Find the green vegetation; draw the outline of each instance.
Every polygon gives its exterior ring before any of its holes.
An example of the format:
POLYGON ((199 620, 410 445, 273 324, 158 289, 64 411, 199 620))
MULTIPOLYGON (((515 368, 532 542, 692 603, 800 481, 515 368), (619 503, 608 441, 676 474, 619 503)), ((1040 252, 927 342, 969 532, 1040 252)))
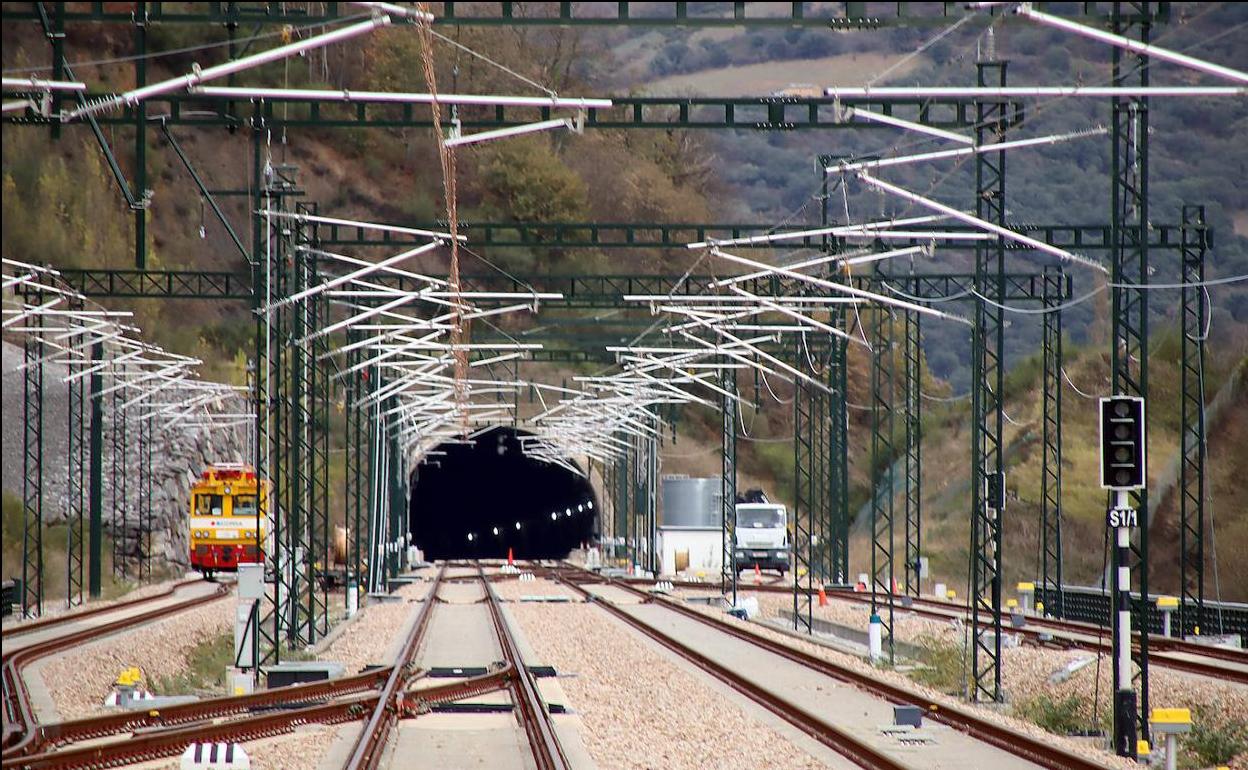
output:
MULTIPOLYGON (((69 529, 63 523, 45 524, 43 530, 44 568, 43 594, 45 604, 50 607, 63 605, 68 587, 67 558, 69 529)), ((2 562, 4 566, 3 579, 21 579, 24 529, 24 516, 22 499, 16 495, 4 490, 2 506, 2 562)), ((113 573, 111 556, 112 550, 111 538, 106 535, 102 544, 103 562, 102 567, 101 600, 116 599, 137 587, 135 581, 117 578, 113 573)), ((84 542, 83 587, 85 593, 88 577, 84 542)), ((163 579, 164 573, 153 575, 154 580, 163 579)), ((87 536, 85 522, 83 536, 87 536)))
POLYGON ((1241 715, 1214 713, 1207 709, 1197 708, 1193 716, 1192 732, 1181 737, 1180 768, 1201 768, 1227 764, 1234 758, 1248 751, 1248 721, 1241 715))
POLYGON ((966 691, 968 680, 963 648, 959 645, 946 642, 935 637, 924 635, 917 638, 916 642, 922 648, 918 658, 919 666, 908 674, 915 681, 947 694, 960 695, 966 691))
POLYGON ((233 632, 229 631, 202 641, 191 650, 185 668, 173 677, 159 677, 149 683, 153 692, 159 695, 221 695, 226 685, 226 671, 233 663, 234 647, 233 632))
POLYGON ((1074 694, 1063 697, 1056 697, 1045 694, 1040 694, 1014 704, 1013 710, 1014 715, 1032 722, 1050 732, 1060 735, 1082 734, 1091 727, 1085 714, 1089 705, 1086 698, 1074 694))

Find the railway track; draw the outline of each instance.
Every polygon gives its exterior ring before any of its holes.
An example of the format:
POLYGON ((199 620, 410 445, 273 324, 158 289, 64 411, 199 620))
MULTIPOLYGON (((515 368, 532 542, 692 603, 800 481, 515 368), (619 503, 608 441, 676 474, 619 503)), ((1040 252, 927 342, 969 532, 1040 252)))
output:
POLYGON ((537 770, 565 770, 570 766, 566 754, 561 746, 548 710, 538 690, 533 676, 523 661, 519 646, 511 629, 504 616, 497 593, 479 563, 477 568, 487 595, 487 606, 504 655, 504 660, 516 673, 512 688, 519 720, 529 742, 537 770))
POLYGON ((515 672, 507 665, 484 675, 416 690, 406 688, 419 675, 410 663, 425 633, 438 588, 437 578, 404 644, 395 665, 349 677, 179 705, 159 711, 126 712, 41 726, 39 752, 5 757, 2 767, 29 770, 66 770, 117 767, 180 754, 189 743, 218 741, 241 742, 280 735, 308 723, 333 724, 368 719, 353 755, 374 767, 395 719, 425 713, 435 705, 490 692, 509 686, 515 672), (110 742, 60 747, 128 733, 127 737, 110 742))
POLYGON ((363 731, 357 740, 346 766, 347 770, 375 770, 379 763, 394 723, 398 717, 397 699, 405 685, 411 679, 415 655, 423 639, 447 568, 444 564, 438 570, 427 598, 411 631, 405 639, 397 659, 384 684, 363 731))
MULTIPOLYGON (((229 584, 220 584, 214 592, 93 626, 29 644, 11 652, 6 649, 2 661, 2 670, 4 707, 3 722, 3 758, 7 763, 8 758, 30 753, 39 748, 40 731, 23 677, 23 669, 36 660, 66 649, 91 642, 101 637, 185 611, 203 604, 223 598, 230 590, 229 584)), ((200 581, 186 581, 173 587, 169 593, 49 620, 33 630, 45 630, 96 617, 112 611, 126 611, 171 595, 177 588, 200 581)))
MULTIPOLYGON (((1248 686, 1248 651, 1193 643, 1178 639, 1150 636, 1150 664, 1248 686)), ((1112 642, 1107 638, 1095 638, 1108 632, 1094 625, 1028 615, 1026 627, 1005 629, 1012 633, 1017 633, 1030 643, 1040 645, 1058 645, 1105 655, 1112 655, 1112 642), (1051 636, 1054 632, 1062 636, 1051 636)), ((952 605, 937 600, 918 598, 905 611, 931 619, 969 621, 969 608, 964 605, 952 605)), ((835 589, 824 591, 829 598, 867 604, 871 601, 870 594, 835 589)), ((742 585, 739 590, 792 595, 792 585, 770 584, 742 585)), ((715 590, 715 584, 672 580, 674 587, 697 590, 715 590)), ((625 578, 618 582, 625 584, 653 584, 652 580, 641 578, 625 578)))
MULTIPOLYGON (((293 708, 283 707, 228 721, 201 720, 165 729, 139 731, 126 739, 104 744, 89 744, 5 761, 3 767, 25 770, 77 770, 119 767, 179 755, 193 742, 244 742, 289 733, 301 725, 315 723, 331 725, 362 719, 386 705, 379 692, 371 692, 293 708)), ((406 716, 421 713, 432 705, 490 692, 505 687, 512 674, 507 668, 484 675, 424 689, 417 692, 404 691, 387 705, 397 714, 406 716)), ((289 695, 279 690, 272 692, 289 695)))
POLYGON ((164 599, 172 595, 181 588, 203 583, 199 577, 178 582, 161 592, 136 599, 98 606, 38 619, 18 622, 0 632, 0 638, 8 641, 20 636, 58 626, 80 621, 101 614, 125 610, 164 599))
MULTIPOLYGON (((626 582, 606 579, 580 569, 563 567, 545 572, 592 602, 594 596, 583 585, 595 583, 615 586, 647 602, 655 604, 831 678, 844 682, 895 704, 908 704, 921 708, 927 718, 948 726, 978 741, 1050 770, 1090 770, 1101 767, 1099 763, 1049 745, 1037 739, 982 719, 972 712, 927 699, 919 694, 752 632, 740 624, 709 616, 674 601, 662 600, 626 582)), ((760 704, 821 742, 863 766, 885 768, 906 767, 889 756, 760 687, 688 646, 668 636, 608 602, 596 601, 598 605, 641 632, 760 704)))

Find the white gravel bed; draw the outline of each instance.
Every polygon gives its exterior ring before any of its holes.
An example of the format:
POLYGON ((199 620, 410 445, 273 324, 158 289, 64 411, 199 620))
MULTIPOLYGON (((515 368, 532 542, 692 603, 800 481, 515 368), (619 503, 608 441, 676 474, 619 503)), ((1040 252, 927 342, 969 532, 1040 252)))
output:
MULTIPOLYGON (((337 726, 315 725, 305 725, 294 732, 243 744, 250 759, 252 770, 316 770, 332 744, 337 734, 337 726)), ((149 764, 141 766, 153 770, 179 770, 181 762, 177 759, 168 759, 159 764, 149 764)))
POLYGON ((348 675, 360 672, 365 666, 373 664, 389 664, 386 655, 394 640, 398 636, 413 613, 419 612, 422 605, 420 601, 429 592, 429 584, 421 582, 402 586, 394 593, 405 600, 401 602, 385 601, 372 601, 365 605, 342 633, 321 655, 322 659, 335 661, 343 664, 348 675))
MULTIPOLYGON (((1063 736, 1056 736, 1029 722, 990 709, 967 703, 916 683, 901 673, 874 668, 860 658, 800 640, 755 624, 749 624, 748 630, 753 633, 774 640, 850 669, 870 674, 877 679, 915 692, 936 703, 973 712, 983 718, 1008 726, 1021 733, 1031 735, 1102 764, 1109 768, 1119 768, 1123 770, 1138 770, 1138 765, 1063 736)), ((736 623, 746 623, 730 616, 718 609, 694 604, 689 604, 695 610, 736 623)))
POLYGON ((500 598, 509 601, 518 601, 527 596, 539 596, 544 597, 563 596, 575 601, 580 601, 578 597, 571 591, 552 580, 539 578, 533 581, 522 582, 516 579, 494 581, 492 585, 500 598))
MULTIPOLYGON (((921 617, 909 613, 899 606, 895 611, 894 630, 899 640, 915 638, 920 636, 933 637, 952 643, 961 638, 952 622, 921 617)), ((817 598, 812 600, 812 614, 817 618, 855 630, 866 633, 870 617, 870 604, 841 600, 829 597, 827 606, 819 607, 817 598)), ((737 592, 740 598, 757 598, 763 617, 778 618, 781 611, 792 612, 792 595, 752 591, 742 585, 737 592)), ((672 594, 678 598, 693 597, 718 597, 721 593, 716 589, 701 590, 679 589, 672 594)))
POLYGON ((208 603, 150 624, 103 639, 60 655, 48 662, 42 673, 48 691, 62 719, 82 718, 107 711, 103 704, 119 674, 127 667, 136 666, 141 670, 144 684, 179 674, 186 668, 191 651, 199 644, 227 632, 233 627, 234 603, 227 598, 208 603))
MULTIPOLYGON (((1093 707, 1091 695, 1097 688, 1097 668, 1095 662, 1080 669, 1061 683, 1050 682, 1051 676, 1073 662, 1090 657, 1094 653, 1078 650, 1062 651, 1023 645, 1004 649, 1002 655, 1002 678, 1007 700, 1017 703, 1042 695, 1058 700, 1078 695, 1080 702, 1077 713, 1091 724, 1093 707)), ((1248 713, 1248 687, 1154 665, 1150 669, 1151 704, 1156 707, 1184 707, 1231 720, 1248 713)), ((960 646, 965 643, 965 634, 951 622, 908 615, 899 607, 893 628, 899 641, 921 644, 936 642, 960 646)), ((870 612, 869 604, 831 599, 826 607, 813 606, 814 616, 865 632, 870 612)), ((764 617, 778 617, 778 610, 792 610, 791 596, 744 591, 739 596, 757 596, 764 617)), ((1099 672, 1102 713, 1108 705, 1108 693, 1112 693, 1112 662, 1107 656, 1102 659, 1099 672)), ((675 592, 679 596, 719 596, 718 592, 686 590, 675 592)))
POLYGON ((726 699, 698 677, 641 642, 599 608, 584 604, 516 604, 510 610, 541 662, 554 666, 565 678, 559 679, 570 705, 580 716, 583 742, 598 768, 637 770, 676 767, 708 767, 708 758, 715 757, 714 768, 752 770, 758 767, 757 747, 766 746, 769 767, 816 768, 823 765, 770 727, 757 721, 731 699, 726 699))

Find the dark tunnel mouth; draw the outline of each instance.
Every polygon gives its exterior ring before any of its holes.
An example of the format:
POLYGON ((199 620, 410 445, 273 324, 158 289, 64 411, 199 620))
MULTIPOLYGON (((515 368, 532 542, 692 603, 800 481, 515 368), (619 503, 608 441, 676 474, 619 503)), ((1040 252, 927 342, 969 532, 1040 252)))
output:
MULTIPOLYGON (((475 436, 471 444, 452 441, 438 445, 412 472, 409 514, 413 542, 422 550, 426 559, 507 558, 509 549, 516 559, 561 559, 590 539, 597 530, 599 504, 589 479, 556 464, 539 461, 523 454, 519 438, 532 433, 507 426, 497 426, 475 436)), ((582 471, 574 461, 567 457, 568 464, 582 471)))

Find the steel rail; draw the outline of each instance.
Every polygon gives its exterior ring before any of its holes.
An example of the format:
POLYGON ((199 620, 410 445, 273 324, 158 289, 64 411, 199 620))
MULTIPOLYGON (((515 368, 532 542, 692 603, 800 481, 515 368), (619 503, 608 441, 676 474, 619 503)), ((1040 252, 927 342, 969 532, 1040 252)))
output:
POLYGON ((378 766, 391 731, 401 711, 399 700, 411 674, 415 655, 424 637, 438 592, 447 568, 444 564, 439 569, 417 618, 399 653, 364 729, 359 736, 345 767, 349 770, 373 770, 378 766))
POLYGON ((516 673, 513 687, 519 720, 526 734, 538 770, 566 770, 570 764, 559 742, 552 720, 531 673, 524 664, 519 646, 505 618, 495 589, 478 562, 477 569, 488 600, 487 604, 506 662, 510 664, 516 673))
MULTIPOLYGON (((178 755, 193 743, 214 742, 242 742, 288 733, 307 723, 335 724, 361 719, 376 709, 380 701, 380 694, 369 694, 293 709, 274 710, 261 714, 224 722, 202 721, 170 728, 141 732, 123 740, 77 747, 4 760, 3 770, 100 770, 178 755)), ((397 710, 406 715, 425 713, 433 705, 487 693, 507 686, 514 673, 509 666, 488 674, 421 690, 404 692, 396 702, 397 710)))
MULTIPOLYGON (((1171 657, 1176 654, 1197 656, 1230 663, 1248 666, 1248 652, 1229 648, 1198 644, 1180 639, 1150 636, 1150 662, 1165 667, 1209 677, 1223 679, 1240 684, 1248 684, 1248 671, 1227 668, 1212 662, 1171 657)), ((1043 628, 1063 633, 1093 636, 1108 634, 1108 630, 1088 623, 1027 615, 1027 626, 1010 629, 1034 642, 1043 643, 1050 641, 1042 639, 1043 628)), ((917 598, 909 609, 921 616, 944 619, 957 618, 965 620, 966 605, 952 605, 932 599, 917 598)), ((1111 654, 1112 646, 1108 638, 1104 641, 1069 637, 1054 637, 1051 641, 1087 651, 1111 654)), ((863 603, 869 601, 865 596, 838 590, 827 594, 832 597, 863 603)), ((1138 632, 1132 638, 1138 640, 1138 632)))
MULTIPOLYGON (((1190 655, 1241 665, 1248 665, 1248 652, 1192 643, 1181 639, 1150 638, 1150 662, 1156 665, 1202 676, 1248 685, 1248 671, 1228 668, 1211 661, 1196 660, 1172 656, 1177 654, 1190 655)), ((1105 635, 1109 631, 1092 624, 1028 615, 1027 626, 1009 629, 1036 644, 1058 644, 1071 648, 1107 655, 1113 654, 1110 639, 1098 640, 1065 636, 1044 639, 1045 629, 1062 633, 1089 636, 1105 635)), ((953 619, 970 620, 965 614, 970 610, 964 605, 952 605, 932 599, 916 598, 909 610, 917 615, 935 619, 953 619)), ((861 603, 869 603, 869 596, 842 590, 826 592, 830 597, 861 603)), ((791 593, 791 588, 785 588, 783 593, 791 593)), ((1138 632, 1132 638, 1138 639, 1138 632)))
MULTIPOLYGON (((966 710, 935 701, 908 689, 879 680, 869 675, 802 651, 783 643, 754 633, 735 623, 709 616, 673 601, 661 601, 660 605, 780 656, 803 665, 827 676, 855 685, 867 692, 882 696, 891 702, 920 706, 929 718, 958 730, 975 739, 1051 770, 1094 770, 1102 765, 1062 749, 1047 745, 1007 727, 986 721, 966 710)), ((653 595, 620 581, 608 580, 609 584, 653 602, 653 595)), ((612 608, 622 615, 628 615, 618 608, 612 608)), ((577 572, 585 574, 580 568, 572 567, 577 572)), ((601 606, 610 607, 607 603, 598 602, 601 606)), ((651 629, 648 634, 660 633, 651 629)))
MULTIPOLYGON (((1162 667, 1240 684, 1248 684, 1248 672, 1225 667, 1212 662, 1173 657, 1173 655, 1189 655, 1217 660, 1240 665, 1248 665, 1248 652, 1229 648, 1193 643, 1185 640, 1150 637, 1150 661, 1162 667)), ((1044 628, 1066 633, 1095 635, 1102 630, 1096 625, 1066 620, 1028 615, 1027 624, 1038 628, 1023 627, 1010 629, 1036 644, 1054 642, 1090 652, 1111 654, 1110 640, 1101 641, 1064 637, 1047 640, 1042 638, 1044 628)), ((917 615, 937 619, 959 618, 965 621, 966 605, 953 605, 933 599, 917 598, 909 610, 917 615)), ((859 603, 870 603, 870 595, 839 589, 825 590, 827 597, 859 603)), ((792 585, 762 584, 750 586, 743 585, 741 590, 792 595, 792 585)), ((672 581, 675 588, 714 591, 718 588, 712 584, 688 581, 672 581)), ((620 582, 631 584, 650 584, 654 581, 643 578, 624 578, 620 582)))
POLYGON ((215 592, 79 631, 34 644, 4 655, 2 664, 4 695, 3 757, 17 756, 31 751, 34 747, 37 735, 37 722, 22 675, 25 666, 38 659, 67 648, 92 641, 103 636, 143 624, 223 598, 231 590, 228 584, 220 584, 215 592))
POLYGON ((736 672, 692 648, 664 634, 609 602, 600 601, 581 585, 557 574, 557 580, 651 639, 657 642, 725 684, 764 707, 822 744, 862 767, 886 770, 905 770, 909 766, 871 746, 845 731, 827 722, 810 712, 751 682, 736 672))
POLYGON ((177 582, 162 592, 137 599, 94 607, 89 607, 80 611, 61 614, 18 623, 0 631, 0 638, 7 640, 32 632, 77 621, 104 613, 127 609, 169 597, 180 588, 203 582, 200 578, 177 582))
POLYGON ((149 710, 128 711, 40 725, 36 742, 39 747, 56 746, 152 728, 167 728, 200 721, 235 716, 263 708, 322 701, 379 689, 384 683, 393 669, 386 667, 353 676, 294 685, 255 692, 244 695, 220 697, 149 710))

